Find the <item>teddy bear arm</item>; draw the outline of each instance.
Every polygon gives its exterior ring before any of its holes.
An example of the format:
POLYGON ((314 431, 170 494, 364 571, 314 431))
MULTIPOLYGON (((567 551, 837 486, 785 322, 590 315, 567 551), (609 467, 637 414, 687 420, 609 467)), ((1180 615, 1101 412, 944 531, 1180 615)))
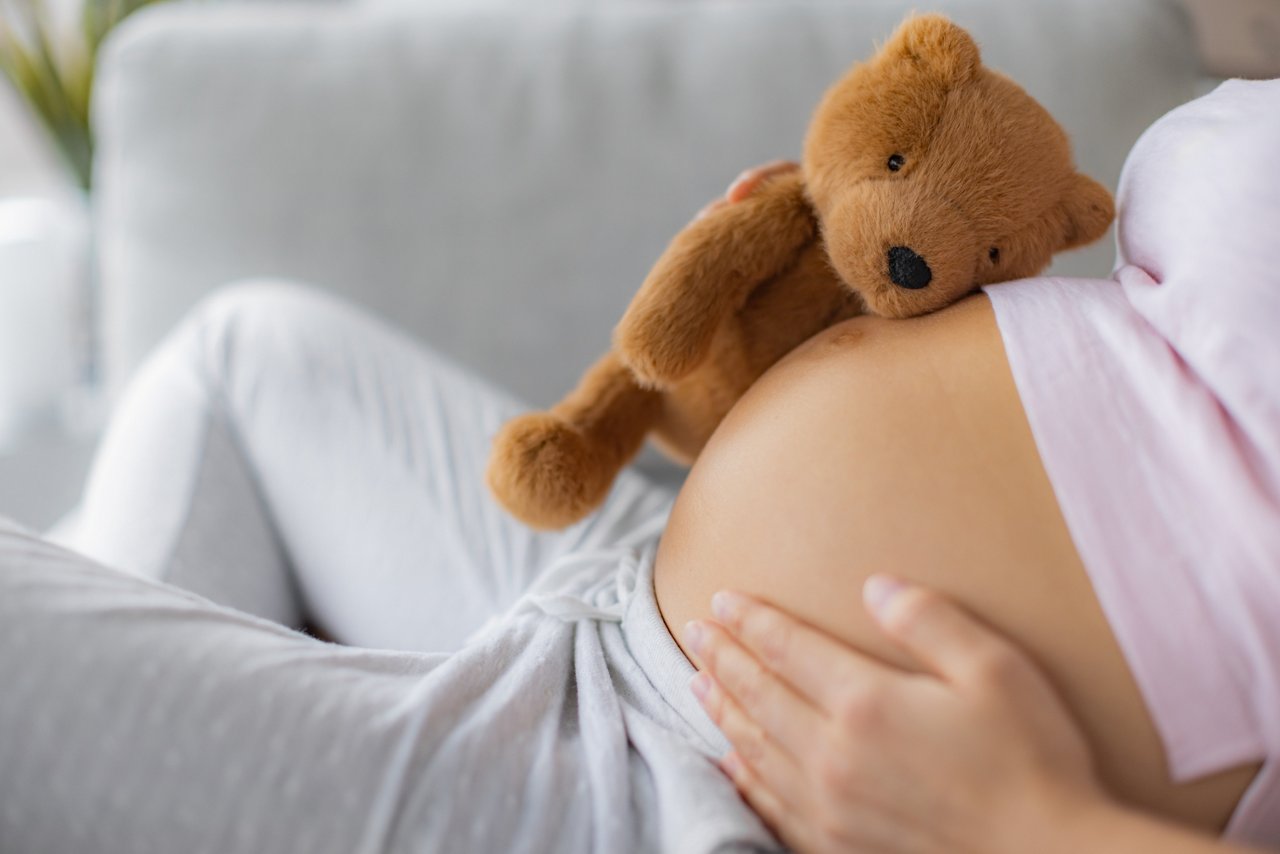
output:
POLYGON ((792 265, 798 253, 816 238, 816 220, 804 192, 800 174, 788 174, 769 180, 750 199, 718 209, 680 232, 651 271, 614 332, 615 349, 640 382, 649 387, 664 388, 682 379, 702 362, 719 325, 743 305, 755 288, 792 265))
POLYGON ((603 503, 620 470, 637 453, 663 410, 663 393, 639 387, 629 370, 608 352, 585 373, 577 387, 549 411, 527 413, 506 423, 495 438, 486 476, 491 491, 508 511, 534 528, 556 531, 580 520, 603 503))

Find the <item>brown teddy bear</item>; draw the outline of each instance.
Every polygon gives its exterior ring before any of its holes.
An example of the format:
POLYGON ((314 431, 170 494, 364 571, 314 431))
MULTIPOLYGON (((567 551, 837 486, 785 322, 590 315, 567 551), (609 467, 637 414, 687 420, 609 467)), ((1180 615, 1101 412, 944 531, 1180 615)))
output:
POLYGON ((491 490, 510 512, 534 528, 561 528, 581 519, 603 502, 615 477, 651 432, 661 448, 680 462, 692 462, 730 407, 763 372, 804 340, 838 321, 865 313, 901 319, 937 310, 990 283, 1032 276, 1044 268, 1055 252, 1092 242, 1105 233, 1115 214, 1110 192, 1076 170, 1066 134, 1043 108, 1011 80, 981 65, 979 49, 968 33, 941 15, 910 17, 871 60, 856 65, 827 92, 814 114, 804 145, 802 170, 769 179, 748 199, 713 211, 678 234, 648 276, 615 331, 613 348, 587 372, 576 389, 548 412, 516 417, 497 435, 487 475, 491 490))

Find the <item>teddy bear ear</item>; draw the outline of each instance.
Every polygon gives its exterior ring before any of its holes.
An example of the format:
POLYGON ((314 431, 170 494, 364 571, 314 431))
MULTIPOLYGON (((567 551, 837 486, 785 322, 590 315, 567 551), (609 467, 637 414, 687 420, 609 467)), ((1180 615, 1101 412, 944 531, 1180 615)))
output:
POLYGON ((940 13, 911 16, 901 24, 884 49, 883 54, 902 59, 908 59, 937 74, 951 84, 960 83, 972 77, 980 66, 981 56, 978 46, 968 32, 940 13))
POLYGON ((1063 228, 1061 249, 1071 249, 1091 243, 1104 235, 1114 219, 1115 207, 1111 193, 1102 185, 1093 179, 1080 173, 1074 173, 1060 206, 1063 228))

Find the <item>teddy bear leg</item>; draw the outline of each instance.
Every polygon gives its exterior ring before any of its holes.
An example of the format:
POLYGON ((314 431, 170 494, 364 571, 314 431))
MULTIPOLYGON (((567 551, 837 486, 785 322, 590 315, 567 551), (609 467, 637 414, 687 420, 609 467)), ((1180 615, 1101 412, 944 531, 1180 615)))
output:
POLYGON ((486 477, 491 491, 508 511, 531 527, 558 530, 580 520, 602 504, 619 471, 637 453, 661 410, 662 392, 640 388, 630 371, 611 352, 602 357, 584 376, 576 389, 550 411, 523 415, 505 424, 495 439, 486 477))

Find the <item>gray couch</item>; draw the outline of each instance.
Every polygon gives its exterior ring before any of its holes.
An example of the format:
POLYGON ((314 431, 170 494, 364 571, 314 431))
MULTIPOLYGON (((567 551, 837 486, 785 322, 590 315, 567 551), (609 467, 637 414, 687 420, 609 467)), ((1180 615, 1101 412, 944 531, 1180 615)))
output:
MULTIPOLYGON (((556 399, 603 346, 630 295, 672 234, 744 166, 797 154, 809 112, 823 88, 852 61, 867 55, 911 8, 943 10, 976 33, 988 62, 1022 82, 1072 133, 1082 168, 1113 187, 1129 147, 1149 122, 1203 88, 1187 23, 1179 5, 1163 0, 944 0, 940 2, 742 0, 738 2, 600 2, 592 4, 359 4, 305 7, 201 5, 160 6, 137 17, 112 40, 103 62, 95 111, 100 150, 96 204, 106 376, 114 390, 186 309, 220 283, 245 277, 284 276, 310 281, 359 301, 539 405, 556 399)), ((1060 260, 1056 273, 1106 275, 1114 252, 1110 242, 1060 260)))

